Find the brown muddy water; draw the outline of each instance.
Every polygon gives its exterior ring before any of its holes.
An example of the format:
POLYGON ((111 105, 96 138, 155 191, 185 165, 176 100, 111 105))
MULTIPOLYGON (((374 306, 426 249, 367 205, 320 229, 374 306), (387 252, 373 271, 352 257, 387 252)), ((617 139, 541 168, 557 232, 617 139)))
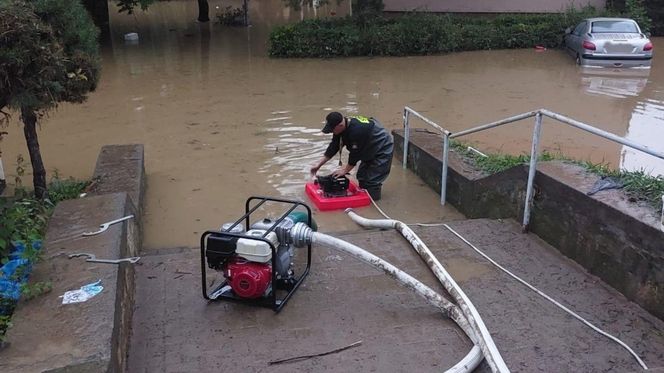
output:
MULTIPOLYGON (((251 28, 233 28, 194 22, 198 11, 194 1, 157 2, 145 13, 118 15, 111 6, 112 42, 103 49, 103 71, 99 87, 83 105, 63 105, 43 120, 39 138, 48 173, 58 170, 61 175, 89 179, 100 147, 107 144, 145 143, 147 182, 145 247, 197 246, 200 233, 240 216, 247 196, 265 195, 302 199, 310 165, 320 157, 330 137, 319 132, 325 115, 331 110, 377 116, 389 130, 401 128, 403 106, 410 106, 453 132, 538 108, 546 108, 664 151, 664 61, 656 54, 664 48, 664 38, 654 39, 656 55, 650 72, 627 75, 610 71, 582 71, 561 51, 514 50, 469 52, 437 56, 397 58, 273 59, 267 57, 267 36, 271 26, 315 15, 308 9, 298 12, 283 8, 281 1, 250 1, 251 28), (123 34, 138 32, 139 44, 124 44, 123 34)), ((664 163, 545 119, 543 148, 578 158, 664 174, 664 163)), ((395 162, 380 205, 392 217, 408 222, 426 222, 464 218, 452 208, 438 206, 439 197, 412 174, 395 162)), ((532 123, 524 122, 476 135, 467 139, 483 151, 529 152, 532 123)), ((18 154, 28 155, 16 114, 1 145, 8 182, 13 182, 18 154)), ((359 229, 341 213, 317 213, 315 217, 325 232, 359 229)), ((346 5, 318 8, 318 15, 345 14, 346 5)), ((231 3, 211 0, 211 14, 231 3)), ((371 218, 380 216, 372 207, 360 211, 371 218)), ((336 162, 329 162, 325 171, 333 171, 336 162)))

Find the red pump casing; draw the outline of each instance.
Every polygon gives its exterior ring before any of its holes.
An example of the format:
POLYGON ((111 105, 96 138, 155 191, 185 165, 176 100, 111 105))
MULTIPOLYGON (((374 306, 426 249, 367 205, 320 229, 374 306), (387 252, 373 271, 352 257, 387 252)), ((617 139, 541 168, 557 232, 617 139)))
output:
POLYGON ((259 298, 264 294, 271 282, 272 276, 272 269, 269 264, 252 262, 240 258, 229 261, 225 273, 227 279, 234 293, 238 296, 244 298, 259 298))

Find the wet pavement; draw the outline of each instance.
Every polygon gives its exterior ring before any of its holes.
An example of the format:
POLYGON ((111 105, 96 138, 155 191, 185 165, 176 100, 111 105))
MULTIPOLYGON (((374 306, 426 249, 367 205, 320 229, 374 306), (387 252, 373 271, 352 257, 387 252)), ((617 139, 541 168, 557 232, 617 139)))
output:
MULTIPOLYGON (((103 49, 103 71, 99 87, 83 105, 63 105, 44 119, 38 136, 48 173, 89 179, 98 151, 103 144, 144 143, 148 190, 145 212, 145 248, 196 247, 200 233, 235 218, 249 195, 269 195, 306 200, 304 188, 309 166, 321 156, 329 137, 319 132, 323 118, 331 110, 377 116, 389 129, 402 128, 402 107, 408 105, 453 131, 542 107, 553 110, 661 150, 664 125, 664 60, 656 56, 651 71, 634 77, 607 71, 601 73, 581 71, 563 51, 512 50, 467 52, 446 55, 396 58, 300 59, 272 59, 267 57, 267 34, 272 26, 313 16, 311 9, 298 12, 284 8, 281 0, 249 1, 252 28, 233 28, 196 23, 196 1, 155 2, 147 13, 139 12, 131 16, 111 13, 112 42, 103 49), (137 45, 124 44, 123 34, 136 31, 141 39, 137 45)), ((545 120, 543 148, 583 159, 663 172, 663 164, 605 141, 545 120)), ((454 209, 438 207, 438 196, 395 163, 380 205, 410 222, 438 221, 460 217, 454 209)), ((483 151, 528 152, 531 123, 521 123, 466 138, 483 151)), ((28 155, 16 114, 2 145, 4 169, 10 184, 14 182, 17 154, 28 155)), ((336 213, 315 216, 335 229, 356 229, 336 213)), ((346 4, 327 6, 318 10, 318 15, 344 15, 346 4)), ((212 14, 225 7, 236 3, 210 0, 212 14)), ((655 50, 664 49, 664 39, 654 38, 655 50)), ((322 172, 334 170, 334 160, 322 172)))
MULTIPOLYGON (((128 366, 130 372, 231 372, 242 371, 299 372, 442 371, 452 366, 469 351, 471 344, 460 329, 417 296, 377 270, 343 253, 314 245, 311 273, 279 315, 268 309, 227 302, 207 303, 200 294, 200 258, 198 250, 184 248, 151 251, 136 269, 136 306, 128 366), (268 366, 269 361, 329 351, 349 345, 360 340, 362 345, 334 354, 285 364, 268 366)), ((443 227, 414 227, 417 233, 457 281, 477 308, 508 366, 514 372, 627 372, 640 370, 635 359, 615 343, 593 331, 495 268, 443 227)), ((664 366, 664 322, 653 317, 533 235, 520 233, 520 226, 513 221, 472 220, 449 223, 455 230, 498 262, 601 328, 623 340, 652 368, 664 366)), ((443 291, 426 266, 396 231, 368 231, 357 233, 338 232, 333 235, 353 243, 387 260, 438 291, 443 291)), ((477 371, 489 372, 484 363, 477 371)))

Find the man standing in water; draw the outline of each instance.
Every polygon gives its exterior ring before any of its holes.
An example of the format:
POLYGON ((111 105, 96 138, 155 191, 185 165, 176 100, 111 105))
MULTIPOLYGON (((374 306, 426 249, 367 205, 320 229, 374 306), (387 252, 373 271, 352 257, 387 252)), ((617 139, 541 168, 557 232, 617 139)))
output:
POLYGON ((344 117, 340 112, 331 112, 326 117, 326 123, 321 132, 326 133, 333 133, 332 139, 323 156, 310 170, 313 175, 338 152, 340 152, 345 144, 349 152, 348 163, 343 167, 340 162, 340 167, 331 174, 337 177, 341 177, 347 174, 360 162, 356 175, 360 188, 365 189, 375 201, 380 200, 382 185, 390 173, 393 151, 393 140, 391 136, 375 118, 369 118, 361 116, 344 117))

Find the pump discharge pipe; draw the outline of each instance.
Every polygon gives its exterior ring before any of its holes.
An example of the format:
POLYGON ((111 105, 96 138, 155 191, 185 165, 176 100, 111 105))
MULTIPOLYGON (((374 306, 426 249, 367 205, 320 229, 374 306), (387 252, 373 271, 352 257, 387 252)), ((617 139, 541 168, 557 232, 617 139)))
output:
POLYGON ((432 271, 459 306, 465 317, 471 324, 474 331, 478 337, 478 342, 487 361, 494 372, 510 372, 505 363, 479 313, 470 300, 422 240, 407 225, 400 221, 391 219, 370 219, 364 218, 358 215, 351 209, 346 209, 346 212, 350 218, 360 226, 367 228, 396 229, 411 244, 414 249, 427 264, 432 271))
MULTIPOLYGON (((502 370, 495 362, 494 357, 486 354, 492 350, 482 346, 486 344, 478 336, 472 324, 467 319, 461 309, 419 281, 388 262, 364 250, 357 246, 337 238, 319 232, 315 232, 304 223, 297 223, 290 231, 291 243, 297 247, 303 247, 309 244, 319 244, 351 255, 385 272, 406 287, 414 291, 430 304, 439 309, 450 318, 468 335, 474 346, 464 358, 446 372, 450 373, 472 372, 485 357, 493 372, 509 372, 506 366, 502 370)), ((505 366, 499 354, 500 362, 505 366)))

